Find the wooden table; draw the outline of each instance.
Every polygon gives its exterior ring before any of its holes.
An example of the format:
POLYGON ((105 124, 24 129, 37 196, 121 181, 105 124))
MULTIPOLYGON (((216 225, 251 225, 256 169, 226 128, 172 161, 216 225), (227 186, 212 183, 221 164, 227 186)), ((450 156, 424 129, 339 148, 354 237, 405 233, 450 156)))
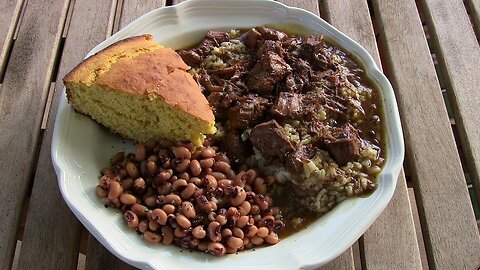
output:
MULTIPOLYGON (((476 0, 319 0, 283 0, 285 4, 301 7, 318 14, 364 46, 384 70, 395 89, 403 125, 406 148, 404 171, 400 176, 394 197, 385 211, 352 248, 322 269, 478 269, 480 265, 480 236, 472 204, 477 206, 480 200, 480 73, 477 69, 480 65, 480 2, 476 0)), ((0 203, 0 269, 11 269, 15 256, 15 267, 19 269, 76 269, 79 259, 85 263, 85 269, 121 269, 132 268, 112 255, 86 232, 62 200, 50 156, 52 134, 59 98, 64 94, 61 79, 65 73, 78 64, 89 50, 140 15, 158 7, 175 4, 180 1, 128 0, 1 0, 0 5, 0 203)))

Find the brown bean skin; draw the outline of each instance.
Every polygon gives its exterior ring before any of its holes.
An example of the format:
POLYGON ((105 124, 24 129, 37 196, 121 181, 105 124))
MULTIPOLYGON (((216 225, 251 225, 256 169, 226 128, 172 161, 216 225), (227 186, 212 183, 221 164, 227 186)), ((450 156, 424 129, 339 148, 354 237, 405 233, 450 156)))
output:
POLYGON ((176 210, 174 205, 170 204, 166 204, 162 207, 162 211, 163 209, 167 215, 169 214, 173 214, 175 211, 176 210))
POLYGON ((110 181, 109 185, 108 196, 109 199, 112 200, 117 198, 122 194, 123 190, 119 182, 115 181, 110 181))
POLYGON ((177 226, 174 231, 174 236, 179 238, 183 238, 184 237, 188 235, 186 234, 184 229, 179 226, 177 226))
POLYGON ((265 240, 265 242, 271 245, 277 244, 279 242, 279 238, 277 234, 274 232, 272 232, 266 236, 264 240, 265 240))
POLYGON ((228 246, 229 246, 234 249, 237 249, 243 246, 243 240, 237 237, 232 236, 228 238, 226 242, 228 246))
POLYGON ((203 149, 201 153, 202 157, 207 158, 213 158, 215 155, 216 154, 214 149, 211 147, 207 147, 203 149))
POLYGON ((226 219, 225 215, 218 214, 215 218, 215 222, 216 221, 220 223, 220 225, 225 225, 227 222, 227 217, 226 219))
POLYGON ((212 168, 214 172, 215 171, 223 173, 228 173, 231 167, 229 166, 231 165, 224 161, 217 161, 213 164, 212 168))
POLYGON ((146 188, 146 184, 145 180, 141 177, 139 177, 135 179, 132 184, 132 188, 135 192, 139 193, 143 193, 146 188))
POLYGON ((190 166, 190 171, 193 176, 197 176, 201 174, 202 170, 202 168, 199 161, 197 160, 192 160, 190 163, 189 168, 190 166))
POLYGON ((240 229, 241 228, 235 227, 233 228, 232 229, 232 234, 233 236, 238 238, 243 239, 245 235, 244 236, 244 232, 240 229))
POLYGON ((216 242, 217 242, 221 241, 222 237, 221 232, 221 226, 218 222, 214 221, 212 222, 210 222, 210 224, 208 226, 207 234, 211 241, 216 242))
POLYGON ((247 216, 242 216, 240 217, 239 217, 235 224, 239 228, 244 228, 247 224, 249 220, 249 217, 247 216))
POLYGON ((210 212, 212 210, 212 206, 208 200, 204 195, 201 195, 196 198, 196 200, 197 204, 200 208, 206 212, 210 212))
POLYGON ((246 171, 246 173, 248 177, 247 176, 246 182, 247 184, 252 185, 253 182, 257 176, 257 174, 255 170, 251 169, 250 169, 246 171))
POLYGON ((235 190, 232 194, 230 198, 230 203, 234 206, 238 206, 245 201, 247 195, 246 191, 242 188, 237 186, 234 186, 235 190))
POLYGON ((253 185, 255 193, 260 194, 261 194, 265 195, 267 190, 267 186, 264 179, 260 177, 257 177, 254 181, 253 185))
POLYGON ((149 196, 144 199, 144 203, 147 207, 152 208, 156 206, 156 201, 157 197, 154 195, 150 196, 149 196))
POLYGON ((157 231, 160 227, 161 226, 158 222, 151 220, 150 222, 149 220, 148 226, 151 231, 157 231))
POLYGON ((216 256, 221 256, 225 255, 226 251, 226 249, 224 245, 220 243, 216 242, 209 242, 208 246, 207 247, 208 251, 212 254, 216 256))
POLYGON ((207 187, 207 190, 211 192, 215 190, 216 189, 218 184, 217 180, 214 176, 210 175, 206 175, 203 179, 207 187))
POLYGON ((147 166, 147 170, 148 174, 152 176, 156 174, 158 169, 156 163, 153 161, 147 161, 146 166, 147 166))
POLYGON ((177 224, 181 226, 182 228, 187 229, 190 227, 191 227, 191 223, 189 219, 182 214, 177 214, 176 216, 176 220, 177 224))
POLYGON ((190 163, 190 160, 188 159, 183 159, 177 166, 175 169, 176 172, 181 173, 185 172, 189 167, 190 163))
POLYGON ((238 210, 242 216, 244 216, 248 214, 249 214, 249 213, 251 209, 251 205, 248 201, 244 201, 238 206, 238 210))
POLYGON ((134 229, 138 227, 139 221, 139 220, 137 216, 134 212, 129 210, 130 211, 126 211, 123 217, 123 219, 127 224, 127 225, 129 228, 134 229))
POLYGON ((216 181, 220 180, 225 179, 228 177, 223 173, 219 172, 215 172, 215 171, 211 173, 212 176, 216 179, 218 180, 216 181))
POLYGON ((147 151, 145 145, 142 143, 137 143, 135 146, 135 160, 140 162, 146 159, 146 153, 147 151))
POLYGON ((268 228, 264 227, 259 227, 256 235, 259 237, 264 238, 269 234, 269 232, 268 228))
POLYGON ((161 231, 163 236, 162 243, 162 244, 166 245, 170 245, 173 243, 174 239, 174 233, 173 229, 169 226, 162 226, 161 231))
POLYGON ((245 230, 245 236, 247 237, 251 237, 257 234, 258 230, 257 226, 253 225, 248 225, 250 226, 246 226, 244 230, 245 230))
POLYGON ((196 185, 192 183, 188 183, 186 187, 181 191, 180 196, 184 199, 190 199, 193 195, 196 189, 197 189, 196 185))
POLYGON ((160 195, 166 195, 170 193, 171 192, 171 188, 172 184, 168 182, 166 182, 162 184, 157 190, 160 195))
POLYGON ((256 235, 252 237, 250 237, 250 243, 251 243, 255 245, 259 245, 263 244, 264 240, 264 239, 256 235))
POLYGON ((183 201, 181 205, 181 211, 184 216, 190 219, 193 219, 196 215, 195 209, 192 203, 188 201, 183 201))
POLYGON ((172 150, 173 153, 177 159, 190 159, 191 157, 191 152, 185 147, 181 146, 179 147, 173 147, 172 150))
POLYGON ((129 176, 133 179, 137 178, 139 176, 139 172, 137 167, 136 166, 133 162, 127 162, 126 167, 127 172, 129 176))
POLYGON ((174 194, 168 194, 162 197, 162 195, 158 196, 158 202, 161 204, 171 204, 175 206, 176 206, 180 205, 182 201, 180 197, 178 195, 174 194))
POLYGON ((140 221, 138 225, 138 230, 142 233, 143 233, 148 230, 148 225, 149 221, 144 219, 145 220, 140 221))
POLYGON ((161 225, 165 225, 167 221, 168 215, 163 209, 157 208, 153 210, 152 211, 151 218, 159 224, 161 225))
POLYGON ((161 239, 161 235, 158 234, 150 231, 145 231, 143 234, 144 240, 151 244, 156 244, 160 243, 161 239))
POLYGON ((127 178, 121 181, 121 185, 124 190, 128 190, 132 187, 133 181, 133 179, 131 178, 127 178))
POLYGON ((202 251, 202 252, 207 250, 208 248, 208 243, 210 242, 205 241, 201 241, 198 245, 198 250, 202 251))
POLYGON ((202 169, 204 169, 211 168, 213 165, 215 161, 214 158, 206 158, 201 160, 200 159, 199 163, 202 169))
POLYGON ((119 198, 122 203, 127 205, 131 205, 137 202, 137 198, 134 195, 126 193, 122 193, 119 198))
POLYGON ((195 238, 200 239, 201 239, 205 238, 207 233, 206 232, 203 227, 204 226, 197 226, 192 230, 192 234, 195 238))
POLYGON ((108 191, 103 188, 102 186, 98 185, 97 184, 95 191, 96 195, 102 198, 104 198, 108 196, 108 191))
POLYGON ((185 179, 179 179, 174 182, 173 181, 172 187, 171 185, 172 190, 177 191, 186 187, 188 183, 187 182, 185 179))
POLYGON ((148 211, 148 208, 142 204, 136 203, 132 205, 131 210, 137 214, 137 216, 142 217, 146 216, 148 211))
POLYGON ((223 228, 221 232, 222 238, 226 238, 229 237, 233 235, 232 230, 228 228, 223 228))

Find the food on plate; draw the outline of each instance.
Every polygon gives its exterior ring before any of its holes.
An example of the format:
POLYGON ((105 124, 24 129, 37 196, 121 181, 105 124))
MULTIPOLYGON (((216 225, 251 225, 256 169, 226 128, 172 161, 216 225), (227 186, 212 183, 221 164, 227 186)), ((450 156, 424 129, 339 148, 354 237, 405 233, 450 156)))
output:
MULTIPOLYGON (((140 108, 130 99, 142 97, 144 104, 162 101, 170 107, 169 96, 159 99, 148 96, 153 92, 131 93, 125 88, 139 89, 158 78, 168 81, 162 72, 172 70, 184 76, 180 82, 171 77, 171 83, 195 85, 195 98, 180 95, 176 99, 178 112, 185 113, 195 99, 209 113, 202 127, 194 129, 198 136, 190 135, 183 137, 177 133, 168 140, 149 139, 143 132, 148 128, 136 127, 130 137, 143 136, 135 146, 135 152, 125 155, 122 151, 113 157, 109 166, 103 169, 96 192, 108 206, 121 209, 126 226, 140 233, 148 243, 175 244, 184 248, 201 250, 219 256, 266 244, 276 244, 280 238, 300 230, 347 198, 368 195, 376 189, 376 178, 382 169, 385 142, 379 93, 354 58, 320 36, 303 36, 291 35, 276 29, 261 26, 246 30, 208 31, 204 39, 196 47, 180 50, 177 54, 170 49, 156 48, 133 57, 117 60, 107 68, 100 68, 87 88, 86 80, 71 84, 85 91, 101 88, 101 92, 120 90, 114 94, 130 96, 122 106, 140 108), (199 137, 202 133, 209 134, 204 141, 199 137)), ((182 132, 187 128, 183 118, 169 116, 168 121, 183 127, 182 132)), ((74 90, 67 90, 74 107, 77 100, 74 90)), ((67 75, 67 83, 72 83, 71 75, 67 75)), ((80 104, 89 103, 79 97, 80 104)), ((92 104, 92 109, 98 109, 98 104, 92 104)), ((82 73, 75 69, 71 74, 82 73)), ((156 114, 153 108, 147 113, 156 114)))
POLYGON ((203 145, 204 134, 213 134, 215 130, 213 113, 206 99, 202 94, 199 87, 190 74, 185 72, 190 68, 174 50, 166 48, 154 41, 152 35, 145 35, 125 39, 113 44, 82 62, 64 77, 68 100, 77 112, 87 115, 123 137, 143 142, 150 138, 178 140, 189 140, 197 146, 203 145))
POLYGON ((243 166, 236 171, 232 168, 228 157, 221 153, 216 146, 205 146, 198 148, 189 143, 149 140, 145 143, 136 144, 135 153, 127 154, 120 152, 113 157, 109 167, 104 168, 95 193, 105 199, 106 206, 118 208, 123 211, 123 219, 128 227, 143 235, 144 240, 151 244, 177 245, 187 249, 195 249, 219 256, 252 248, 264 244, 273 245, 279 242, 278 232, 285 226, 278 207, 272 207, 272 200, 267 193, 267 188, 275 182, 274 176, 263 176, 256 170, 243 166))
POLYGON ((185 62, 192 67, 190 71, 198 82, 214 111, 218 130, 215 136, 221 148, 234 163, 246 163, 259 168, 265 173, 275 175, 277 180, 284 185, 277 190, 285 196, 295 196, 305 208, 320 213, 325 213, 342 201, 349 197, 366 195, 374 191, 377 177, 384 161, 382 152, 384 141, 380 97, 360 65, 349 55, 320 36, 296 36, 271 28, 260 26, 245 31, 233 30, 228 32, 209 31, 199 45, 179 52, 185 62))

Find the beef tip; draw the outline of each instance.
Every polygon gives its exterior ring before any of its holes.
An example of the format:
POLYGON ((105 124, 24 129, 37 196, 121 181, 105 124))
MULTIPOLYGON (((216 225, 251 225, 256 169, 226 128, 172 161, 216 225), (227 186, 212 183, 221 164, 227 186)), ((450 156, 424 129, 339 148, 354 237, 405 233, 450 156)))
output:
POLYGON ((273 29, 265 27, 259 26, 254 28, 262 35, 262 38, 270 40, 281 41, 287 40, 288 36, 286 33, 273 29))
POLYGON ((243 42, 247 48, 251 49, 255 49, 257 45, 257 41, 261 39, 262 37, 262 36, 256 29, 252 28, 252 29, 248 31, 239 37, 239 40, 243 42))
POLYGON ((252 129, 249 137, 252 144, 262 155, 267 161, 270 161, 278 159, 283 162, 287 157, 290 152, 294 151, 294 147, 288 139, 282 127, 274 120, 270 120, 270 121, 259 124, 252 129))
POLYGON ((294 119, 300 116, 302 111, 302 95, 300 94, 285 92, 281 92, 278 97, 273 106, 271 110, 272 115, 279 117, 292 118, 294 119))
POLYGON ((190 66, 195 66, 200 65, 203 61, 202 57, 194 50, 183 50, 179 52, 179 54, 182 58, 185 63, 190 66))
POLYGON ((247 78, 247 85, 252 92, 263 95, 269 94, 273 89, 278 81, 284 78, 287 73, 291 71, 291 67, 277 54, 273 52, 267 52, 255 65, 247 78))
POLYGON ((268 100, 264 98, 260 97, 256 97, 252 95, 248 95, 243 97, 236 101, 234 106, 230 108, 228 115, 229 117, 229 124, 231 128, 235 129, 239 129, 243 130, 252 127, 260 121, 263 115, 264 111, 268 108, 266 107, 268 100))
POLYGON ((315 92, 310 92, 306 94, 301 94, 286 92, 281 92, 272 107, 271 112, 273 116, 292 119, 301 120, 312 120, 317 119, 317 115, 319 110, 325 103, 325 98, 323 94, 315 92))
POLYGON ((236 66, 229 66, 231 67, 220 68, 212 70, 209 71, 210 74, 213 74, 223 79, 229 79, 235 74, 237 69, 236 66))
POLYGON ((221 44, 221 43, 229 40, 230 38, 230 34, 226 32, 210 30, 210 31, 207 32, 206 37, 207 39, 214 40, 217 44, 217 45, 221 44))
POLYGON ((216 79, 211 76, 208 73, 205 69, 200 69, 198 72, 198 83, 204 88, 202 89, 206 89, 211 92, 218 92, 222 91, 223 87, 219 85, 214 83, 215 80, 216 79))
POLYGON ((225 134, 220 143, 220 145, 227 155, 231 161, 235 164, 244 164, 247 158, 252 154, 250 149, 252 149, 249 141, 244 141, 242 140, 240 132, 235 130, 232 130, 225 134))
POLYGON ((208 95, 207 99, 214 113, 216 120, 219 121, 226 120, 228 111, 231 106, 231 104, 239 98, 239 97, 236 93, 229 91, 223 91, 221 92, 213 92, 208 95))
POLYGON ((332 131, 332 135, 335 139, 330 142, 326 141, 326 146, 329 152, 332 156, 335 161, 341 166, 347 163, 347 162, 356 160, 360 157, 360 153, 362 142, 357 130, 351 125, 347 123, 343 126, 339 128, 334 128, 332 131))
POLYGON ((279 55, 281 57, 283 57, 284 53, 285 53, 280 42, 278 41, 269 40, 265 40, 260 47, 256 53, 256 57, 259 59, 268 52, 270 51, 275 53, 279 55))
POLYGON ((301 51, 302 51, 301 54, 308 59, 312 59, 313 55, 319 53, 322 48, 323 48, 324 42, 323 36, 309 36, 305 38, 304 38, 303 42, 300 47, 301 51))
POLYGON ((315 151, 311 145, 302 145, 296 149, 295 150, 295 151, 288 154, 285 165, 288 170, 295 173, 300 174, 304 172, 303 165, 308 162, 314 157, 314 155, 315 151))

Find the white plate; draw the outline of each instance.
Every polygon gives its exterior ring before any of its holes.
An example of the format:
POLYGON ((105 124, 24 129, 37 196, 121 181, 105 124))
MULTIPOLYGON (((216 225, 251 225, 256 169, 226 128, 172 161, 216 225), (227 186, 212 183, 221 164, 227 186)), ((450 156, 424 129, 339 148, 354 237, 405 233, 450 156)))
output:
POLYGON ((65 96, 61 99, 58 110, 52 144, 52 157, 62 195, 70 208, 87 229, 110 251, 126 262, 140 268, 169 269, 296 269, 313 269, 330 261, 343 252, 359 238, 381 213, 392 197, 404 155, 404 149, 399 116, 393 91, 387 79, 378 69, 371 56, 362 47, 312 13, 271 1, 244 0, 240 1, 222 0, 194 0, 185 2, 176 6, 157 9, 139 18, 123 29, 94 48, 88 55, 92 54, 121 39, 150 32, 158 42, 176 49, 191 45, 199 41, 208 29, 222 29, 243 28, 268 24, 286 24, 301 25, 314 34, 322 34, 334 40, 342 47, 356 56, 366 68, 368 76, 378 85, 382 97, 387 136, 386 165, 378 181, 378 188, 370 197, 347 200, 303 231, 280 241, 277 245, 218 258, 198 252, 189 252, 173 246, 148 246, 139 236, 124 225, 120 214, 111 209, 106 209, 96 196, 94 190, 98 182, 99 172, 113 154, 120 150, 125 151, 132 150, 132 144, 110 134, 90 119, 75 113, 67 103, 65 96))

